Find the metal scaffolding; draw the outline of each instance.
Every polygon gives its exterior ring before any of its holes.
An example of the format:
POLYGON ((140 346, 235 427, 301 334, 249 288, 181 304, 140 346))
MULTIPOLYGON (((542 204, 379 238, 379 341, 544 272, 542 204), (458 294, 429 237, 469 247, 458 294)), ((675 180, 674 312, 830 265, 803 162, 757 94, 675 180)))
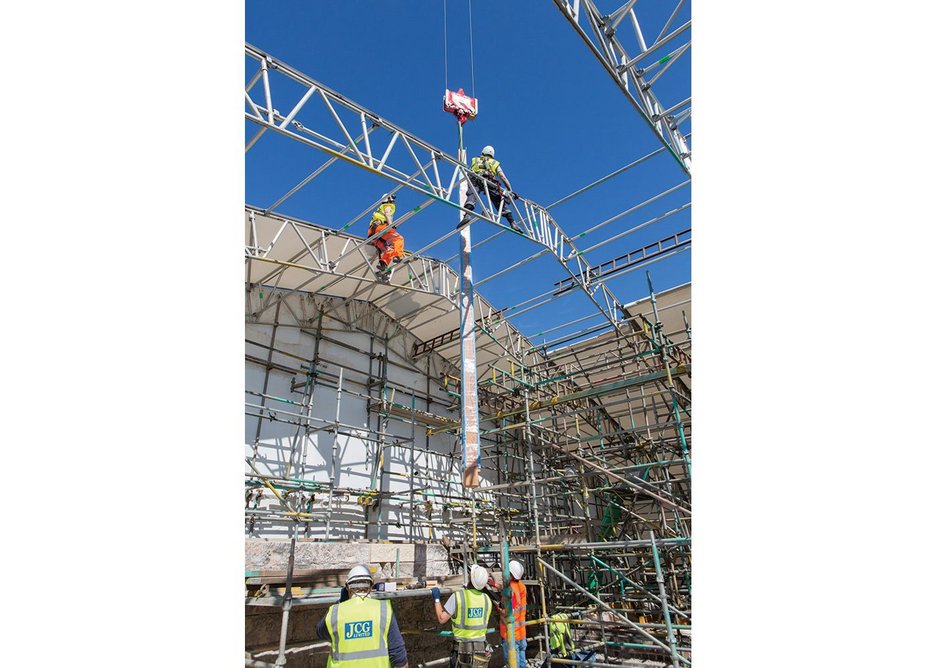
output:
MULTIPOLYGON (((690 246, 690 229, 664 232, 663 224, 688 211, 688 201, 603 239, 597 234, 663 197, 689 197, 685 181, 575 235, 566 235, 548 209, 523 198, 514 206, 522 235, 500 224, 501 213, 482 192, 474 212, 459 206, 459 186, 474 187, 466 176, 468 165, 267 54, 247 45, 249 71, 245 92, 248 152, 267 134, 283 136, 328 159, 268 205, 245 206, 246 360, 250 377, 246 393, 245 535, 290 540, 290 567, 282 596, 251 596, 249 604, 282 606, 283 618, 277 665, 285 663, 289 611, 298 605, 336 600, 334 590, 293 596, 293 557, 296 540, 430 542, 445 544, 455 574, 471 559, 503 571, 506 552, 525 563, 529 596, 528 637, 541 658, 549 651, 547 623, 569 624, 576 647, 595 651, 594 665, 630 665, 643 660, 674 666, 691 663, 691 340, 689 283, 655 292, 649 267, 681 257, 690 246), (479 440, 483 466, 479 488, 462 488, 459 274, 451 259, 432 257, 447 239, 455 243, 456 227, 406 257, 386 282, 376 279, 371 241, 347 231, 376 206, 370 201, 352 221, 327 226, 280 213, 277 207, 327 169, 341 163, 421 195, 421 204, 394 221, 398 228, 431 207, 470 215, 475 229, 495 232, 472 247, 477 256, 496 235, 511 234, 529 255, 475 282, 474 309, 479 440), (484 284, 523 272, 530 263, 552 258, 553 275, 543 270, 538 293, 515 304, 497 303, 484 284), (639 270, 645 271, 646 297, 627 305, 616 299, 611 286, 639 270), (523 332, 521 315, 539 308, 553 324, 538 332, 523 332), (623 239, 639 229, 662 230, 654 243, 637 243, 626 253, 623 239), (592 262, 586 256, 611 243, 618 244, 613 258, 592 262), (592 309, 566 318, 563 306, 578 298, 592 309)), ((420 596, 420 592, 389 592, 383 596, 420 596)), ((634 12, 629 2, 616 21, 634 12)))

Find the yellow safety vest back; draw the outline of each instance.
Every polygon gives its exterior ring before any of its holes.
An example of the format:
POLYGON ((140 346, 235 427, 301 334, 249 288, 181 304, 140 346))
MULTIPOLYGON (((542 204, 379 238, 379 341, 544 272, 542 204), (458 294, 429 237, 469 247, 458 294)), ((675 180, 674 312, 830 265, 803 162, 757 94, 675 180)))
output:
POLYGON ((496 178, 499 172, 500 162, 487 156, 473 157, 471 168, 473 172, 492 179, 496 178))
POLYGON ((372 225, 375 220, 385 223, 387 222, 387 218, 384 212, 384 207, 389 206, 391 207, 391 215, 395 215, 395 203, 384 203, 379 205, 377 209, 373 212, 372 217, 372 225))
POLYGON ((328 661, 328 668, 389 668, 388 637, 392 614, 389 601, 356 596, 348 600, 331 606, 326 617, 326 624, 331 640, 331 651, 328 661))
POLYGON ((486 636, 488 620, 491 610, 491 601, 487 595, 474 589, 463 589, 455 592, 456 611, 452 618, 452 627, 453 635, 457 641, 476 640, 483 640, 486 636))

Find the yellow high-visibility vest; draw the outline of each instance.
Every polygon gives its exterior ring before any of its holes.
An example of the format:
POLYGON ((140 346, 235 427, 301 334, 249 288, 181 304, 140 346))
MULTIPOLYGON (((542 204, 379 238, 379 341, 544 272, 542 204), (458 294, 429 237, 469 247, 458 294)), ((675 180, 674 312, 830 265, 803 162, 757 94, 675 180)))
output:
MULTIPOLYGON (((560 656, 564 656, 575 650, 571 635, 570 626, 568 622, 558 621, 551 621, 548 625, 548 635, 551 654, 560 656)), ((551 617, 556 620, 564 620, 569 619, 568 613, 559 613, 551 617)))
POLYGON ((372 217, 372 224, 375 219, 385 223, 387 222, 387 218, 384 212, 384 207, 391 206, 391 215, 395 214, 395 203, 384 203, 379 205, 377 209, 373 212, 372 217))
POLYGON ((471 589, 463 589, 455 592, 456 611, 452 618, 452 627, 453 635, 457 641, 474 640, 483 640, 486 636, 488 620, 491 610, 491 601, 488 596, 481 592, 471 589))
POLYGON ((473 158, 471 168, 473 172, 491 178, 496 178, 498 175, 500 166, 500 162, 487 156, 479 156, 473 158))
POLYGON ((326 617, 326 626, 331 639, 331 651, 328 661, 328 668, 390 668, 390 660, 388 650, 388 637, 392 614, 389 601, 356 596, 348 600, 331 606, 326 617))

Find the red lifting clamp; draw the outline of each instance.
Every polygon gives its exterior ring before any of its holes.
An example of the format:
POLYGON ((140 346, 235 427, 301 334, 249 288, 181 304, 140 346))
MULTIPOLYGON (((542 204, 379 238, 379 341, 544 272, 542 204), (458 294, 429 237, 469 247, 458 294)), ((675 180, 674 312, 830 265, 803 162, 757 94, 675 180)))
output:
POLYGON ((461 87, 456 93, 447 89, 444 98, 444 110, 455 115, 461 126, 467 121, 475 118, 478 112, 478 100, 465 94, 461 87))

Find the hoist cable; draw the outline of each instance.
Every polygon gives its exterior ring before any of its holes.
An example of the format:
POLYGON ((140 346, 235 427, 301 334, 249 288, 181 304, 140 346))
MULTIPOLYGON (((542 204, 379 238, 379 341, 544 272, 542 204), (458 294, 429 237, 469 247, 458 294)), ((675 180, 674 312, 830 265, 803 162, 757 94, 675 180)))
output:
POLYGON ((474 59, 474 46, 472 22, 472 0, 468 0, 469 12, 469 21, 470 43, 470 53, 472 85, 472 97, 475 97, 474 59))
POLYGON ((444 8, 443 14, 444 24, 444 66, 445 90, 448 90, 448 56, 447 33, 447 13, 446 9, 447 5, 447 0, 444 0, 443 4, 444 8))

